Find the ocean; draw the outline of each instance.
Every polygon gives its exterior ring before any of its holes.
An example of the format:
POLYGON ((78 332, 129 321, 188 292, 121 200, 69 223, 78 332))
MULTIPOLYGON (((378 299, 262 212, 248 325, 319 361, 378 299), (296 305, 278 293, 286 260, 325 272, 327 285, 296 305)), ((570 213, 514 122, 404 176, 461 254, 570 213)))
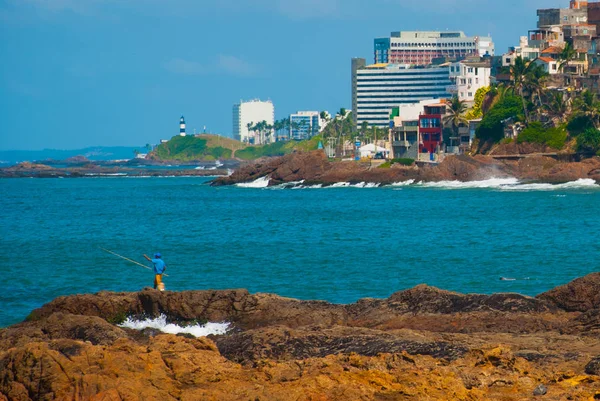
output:
POLYGON ((264 292, 302 299, 324 300, 334 303, 351 303, 366 297, 383 298, 421 283, 463 293, 513 292, 533 296, 600 269, 600 187, 589 179, 560 185, 520 184, 516 180, 496 179, 471 183, 448 182, 432 184, 408 182, 390 186, 339 184, 330 188, 305 187, 300 183, 286 187, 266 188, 263 180, 244 186, 210 187, 208 177, 130 178, 117 176, 68 179, 0 179, 3 197, 0 212, 0 251, 5 267, 2 277, 0 328, 22 321, 31 311, 59 296, 102 291, 138 291, 153 284, 153 272, 102 250, 103 248, 144 264, 143 254, 161 253, 168 266, 164 284, 172 291, 245 288, 252 293, 264 292))

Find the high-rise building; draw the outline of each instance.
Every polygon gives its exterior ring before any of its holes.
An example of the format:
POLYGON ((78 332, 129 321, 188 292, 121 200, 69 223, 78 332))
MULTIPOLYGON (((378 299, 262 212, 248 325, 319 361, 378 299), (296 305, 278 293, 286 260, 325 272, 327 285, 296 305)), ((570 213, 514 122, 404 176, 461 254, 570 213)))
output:
POLYGON ((444 58, 459 59, 472 55, 482 56, 487 55, 494 56, 494 44, 490 36, 467 36, 461 31, 447 31, 443 32, 433 31, 402 31, 400 32, 392 32, 390 38, 378 38, 374 40, 374 63, 387 63, 421 65, 431 64, 434 59, 444 58))
POLYGON ((257 144, 265 142, 270 142, 274 141, 274 135, 272 135, 272 129, 265 133, 261 133, 251 128, 259 123, 265 121, 269 126, 274 126, 274 105, 270 100, 266 101, 257 100, 241 101, 233 106, 233 137, 238 140, 249 143, 257 144))
POLYGON ((290 132, 289 139, 302 140, 308 139, 320 132, 320 113, 316 111, 299 111, 296 113, 290 115, 290 132))
POLYGON ((384 129, 389 126, 391 108, 402 104, 417 103, 422 100, 444 98, 451 98, 447 88, 452 84, 450 80, 450 72, 448 66, 440 67, 431 66, 414 68, 408 65, 396 65, 381 63, 360 68, 353 74, 352 91, 353 97, 352 101, 356 125, 360 126, 363 122, 367 122, 369 126, 376 126, 384 129))

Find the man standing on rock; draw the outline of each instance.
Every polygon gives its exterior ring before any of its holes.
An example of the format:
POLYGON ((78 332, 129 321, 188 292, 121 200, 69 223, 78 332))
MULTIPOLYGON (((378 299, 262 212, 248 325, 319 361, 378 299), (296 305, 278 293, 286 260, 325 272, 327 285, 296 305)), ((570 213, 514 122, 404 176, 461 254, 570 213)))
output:
POLYGON ((149 261, 153 264, 153 269, 155 273, 154 285, 154 289, 159 289, 160 291, 164 291, 164 285, 162 281, 162 276, 165 270, 166 270, 166 266, 165 262, 161 258, 161 253, 155 253, 153 260, 145 254, 143 256, 149 261))

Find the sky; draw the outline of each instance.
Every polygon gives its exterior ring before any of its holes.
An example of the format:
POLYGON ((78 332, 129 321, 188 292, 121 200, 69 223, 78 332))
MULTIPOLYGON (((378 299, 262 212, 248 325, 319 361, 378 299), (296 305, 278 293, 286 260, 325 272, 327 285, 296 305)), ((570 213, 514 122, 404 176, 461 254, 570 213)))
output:
POLYGON ((426 2, 405 0, 0 0, 0 150, 76 149, 91 146, 141 146, 158 143, 179 133, 179 116, 185 115, 188 133, 203 132, 232 136, 232 106, 242 100, 269 99, 274 103, 276 120, 299 110, 328 110, 333 114, 342 107, 350 109, 350 62, 352 57, 363 57, 373 62, 373 39, 401 30, 462 30, 469 36, 492 35, 498 56, 537 26, 536 9, 568 7, 568 0, 430 0, 426 2))

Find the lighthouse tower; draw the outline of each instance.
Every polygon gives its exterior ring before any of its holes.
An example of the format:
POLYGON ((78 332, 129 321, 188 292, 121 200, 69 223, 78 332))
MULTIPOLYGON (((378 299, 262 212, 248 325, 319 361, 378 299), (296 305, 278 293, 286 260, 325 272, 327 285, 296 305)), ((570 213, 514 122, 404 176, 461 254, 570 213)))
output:
POLYGON ((181 116, 180 121, 180 136, 186 136, 186 133, 185 128, 186 128, 184 116, 181 116))

